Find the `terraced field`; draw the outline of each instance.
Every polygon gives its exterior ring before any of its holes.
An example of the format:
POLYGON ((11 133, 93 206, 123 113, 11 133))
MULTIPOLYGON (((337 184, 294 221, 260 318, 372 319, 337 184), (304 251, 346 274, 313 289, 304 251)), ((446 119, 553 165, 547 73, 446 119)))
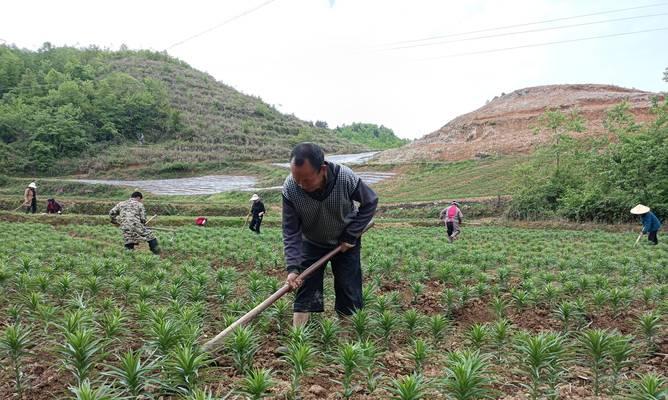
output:
POLYGON ((120 234, 113 226, 22 222, 0 222, 0 360, 0 398, 50 399, 157 398, 221 399, 226 398, 380 399, 569 398, 659 398, 665 392, 668 369, 668 246, 633 246, 634 233, 466 226, 461 239, 450 246, 441 229, 381 223, 366 235, 362 246, 365 308, 343 321, 332 312, 333 291, 330 273, 325 286, 326 310, 304 329, 290 328, 291 298, 282 299, 250 326, 236 331, 216 353, 202 352, 200 345, 279 287, 285 277, 279 228, 268 227, 260 237, 230 221, 227 227, 172 227, 175 231, 157 231, 164 254, 155 258, 145 247, 133 253, 123 251, 120 234), (272 352, 277 345, 287 345, 289 352, 279 357, 272 352))

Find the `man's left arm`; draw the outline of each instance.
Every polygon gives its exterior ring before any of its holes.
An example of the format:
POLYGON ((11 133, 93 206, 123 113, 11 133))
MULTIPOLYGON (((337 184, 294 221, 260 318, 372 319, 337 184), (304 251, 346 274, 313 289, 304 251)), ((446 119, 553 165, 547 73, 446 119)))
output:
POLYGON ((118 216, 120 212, 120 207, 117 205, 110 210, 109 215, 111 219, 111 223, 116 225, 118 224, 117 219, 118 216))
POLYGON ((649 215, 645 216, 644 214, 641 218, 642 228, 642 233, 644 234, 649 232, 648 227, 649 229, 650 221, 649 215))
POLYGON ((341 242, 349 244, 355 244, 365 228, 374 216, 378 203, 378 196, 373 190, 360 179, 356 188, 351 197, 352 201, 356 201, 360 204, 357 215, 352 218, 352 222, 347 226, 340 238, 341 242))
POLYGON ((140 221, 142 224, 146 224, 147 221, 146 216, 146 212, 145 208, 143 204, 140 204, 140 221))

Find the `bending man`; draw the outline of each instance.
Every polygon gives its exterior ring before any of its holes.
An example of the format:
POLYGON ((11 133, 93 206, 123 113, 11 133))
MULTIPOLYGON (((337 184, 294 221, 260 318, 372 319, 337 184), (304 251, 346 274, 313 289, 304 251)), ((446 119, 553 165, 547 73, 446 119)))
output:
POLYGON ((144 241, 148 242, 151 252, 155 254, 159 254, 158 241, 150 229, 144 225, 147 223, 145 208, 143 204, 143 196, 141 192, 134 192, 129 200, 118 203, 109 213, 112 223, 120 226, 125 242, 125 249, 132 251, 139 242, 144 241))
POLYGON ((331 261, 336 299, 335 309, 339 315, 351 315, 354 311, 363 307, 362 296, 362 275, 360 258, 361 234, 374 215, 378 201, 377 195, 348 167, 325 161, 322 149, 313 143, 300 143, 292 150, 290 161, 291 174, 286 178, 282 191, 283 211, 282 224, 285 255, 288 275, 287 282, 296 292, 293 310, 293 325, 304 325, 308 320, 310 312, 324 312, 323 285, 324 267, 303 281, 297 278, 299 273, 340 244, 344 245, 344 251, 333 257, 331 261))

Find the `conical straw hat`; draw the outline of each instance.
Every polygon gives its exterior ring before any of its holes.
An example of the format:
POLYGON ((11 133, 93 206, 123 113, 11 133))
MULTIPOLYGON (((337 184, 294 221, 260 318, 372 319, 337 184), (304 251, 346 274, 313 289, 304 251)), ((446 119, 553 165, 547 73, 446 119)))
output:
POLYGON ((640 204, 638 204, 638 205, 631 209, 630 211, 632 214, 641 215, 646 213, 650 211, 650 208, 644 205, 640 204))

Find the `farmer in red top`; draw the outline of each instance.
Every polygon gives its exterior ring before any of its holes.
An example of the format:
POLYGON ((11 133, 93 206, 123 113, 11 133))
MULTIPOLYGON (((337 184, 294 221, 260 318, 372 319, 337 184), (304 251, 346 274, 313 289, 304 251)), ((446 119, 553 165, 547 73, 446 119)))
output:
POLYGON ((459 227, 462 222, 463 215, 459 207, 459 203, 455 201, 451 201, 451 205, 441 211, 439 218, 444 221, 446 226, 448 237, 449 242, 451 243, 456 239, 460 232, 460 228, 459 227))

